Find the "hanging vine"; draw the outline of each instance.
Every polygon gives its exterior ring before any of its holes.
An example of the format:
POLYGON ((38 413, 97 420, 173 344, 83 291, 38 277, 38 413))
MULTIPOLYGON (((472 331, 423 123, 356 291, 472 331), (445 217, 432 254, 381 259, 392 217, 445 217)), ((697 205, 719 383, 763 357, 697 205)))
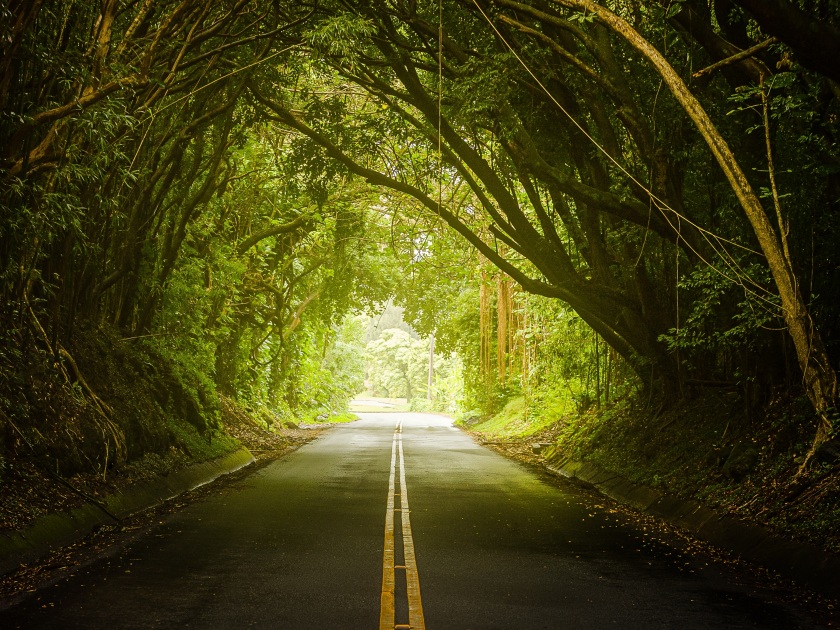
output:
POLYGON ((497 289, 497 366, 499 382, 506 383, 508 361, 509 337, 511 310, 511 297, 510 286, 508 278, 503 275, 499 275, 496 279, 497 289))
POLYGON ((488 273, 482 268, 479 295, 479 351, 482 380, 487 384, 492 380, 491 344, 492 314, 490 296, 488 286, 488 273))

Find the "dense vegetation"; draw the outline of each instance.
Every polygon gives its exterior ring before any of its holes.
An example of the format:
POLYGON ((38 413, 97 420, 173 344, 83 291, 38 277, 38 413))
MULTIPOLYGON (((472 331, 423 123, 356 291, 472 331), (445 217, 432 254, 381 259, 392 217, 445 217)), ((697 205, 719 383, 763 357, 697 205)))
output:
POLYGON ((342 410, 362 385, 359 324, 345 318, 355 311, 375 312, 393 296, 424 341, 392 332, 370 351, 392 374, 373 384, 443 408, 458 396, 463 414, 486 416, 517 397, 539 423, 632 399, 654 413, 715 391, 738 396, 737 434, 780 399, 809 401, 788 419, 798 460, 784 474, 825 475, 814 461, 832 463, 840 347, 840 221, 840 75, 840 6, 824 0, 448 0, 437 2, 114 0, 90 3, 7 0, 0 5, 0 375, 0 424, 4 469, 30 451, 71 471, 100 469, 218 433, 219 394, 236 400, 270 419, 321 416, 342 410), (435 395, 425 382, 432 334, 445 391, 435 395), (134 409, 125 388, 132 381, 149 389, 149 409, 134 409), (121 388, 109 388, 107 366, 123 375, 121 388))

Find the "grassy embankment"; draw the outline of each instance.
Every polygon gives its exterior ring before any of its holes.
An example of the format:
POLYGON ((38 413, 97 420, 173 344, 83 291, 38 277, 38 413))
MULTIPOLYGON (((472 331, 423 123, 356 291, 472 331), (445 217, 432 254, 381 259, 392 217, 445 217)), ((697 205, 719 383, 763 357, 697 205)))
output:
POLYGON ((627 401, 578 415, 558 397, 544 396, 526 402, 523 397, 513 398, 499 414, 469 427, 486 441, 550 442, 556 445, 550 458, 588 461, 631 480, 683 498, 697 500, 723 514, 728 513, 768 526, 788 537, 813 543, 833 552, 840 552, 840 466, 829 452, 813 465, 803 483, 791 483, 814 431, 807 401, 801 397, 783 396, 771 402, 762 413, 747 413, 740 395, 734 391, 718 391, 687 401, 659 414, 636 401, 627 401))

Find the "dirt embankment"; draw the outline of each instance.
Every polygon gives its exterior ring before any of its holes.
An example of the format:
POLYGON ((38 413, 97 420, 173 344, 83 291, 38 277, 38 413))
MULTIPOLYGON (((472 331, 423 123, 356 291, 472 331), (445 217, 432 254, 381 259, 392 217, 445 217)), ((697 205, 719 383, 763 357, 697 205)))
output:
POLYGON ((167 359, 142 339, 120 339, 113 331, 91 328, 80 331, 58 357, 43 351, 38 343, 24 344, 13 353, 0 354, 0 533, 21 530, 43 515, 69 510, 99 500, 140 482, 168 475, 194 463, 217 458, 243 446, 250 449, 258 460, 275 457, 317 434, 277 422, 269 431, 233 402, 221 396, 198 373, 167 359))

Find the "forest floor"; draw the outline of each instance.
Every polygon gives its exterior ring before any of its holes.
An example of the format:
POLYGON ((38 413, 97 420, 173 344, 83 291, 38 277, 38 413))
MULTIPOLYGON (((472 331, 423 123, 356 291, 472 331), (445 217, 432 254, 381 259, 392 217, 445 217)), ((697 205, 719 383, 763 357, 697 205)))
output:
POLYGON ((576 461, 588 461, 630 480, 684 499, 698 501, 722 515, 729 514, 764 526, 789 539, 810 543, 832 553, 840 553, 840 464, 829 450, 813 461, 805 475, 795 478, 815 428, 808 423, 807 403, 798 397, 781 395, 767 405, 761 413, 748 415, 740 398, 733 392, 715 392, 677 405, 665 412, 626 402, 581 414, 557 418, 553 423, 536 425, 532 431, 524 430, 522 420, 508 413, 505 424, 490 418, 467 426, 481 441, 518 458, 535 463, 541 459, 530 450, 533 443, 552 444, 561 456, 576 461))

